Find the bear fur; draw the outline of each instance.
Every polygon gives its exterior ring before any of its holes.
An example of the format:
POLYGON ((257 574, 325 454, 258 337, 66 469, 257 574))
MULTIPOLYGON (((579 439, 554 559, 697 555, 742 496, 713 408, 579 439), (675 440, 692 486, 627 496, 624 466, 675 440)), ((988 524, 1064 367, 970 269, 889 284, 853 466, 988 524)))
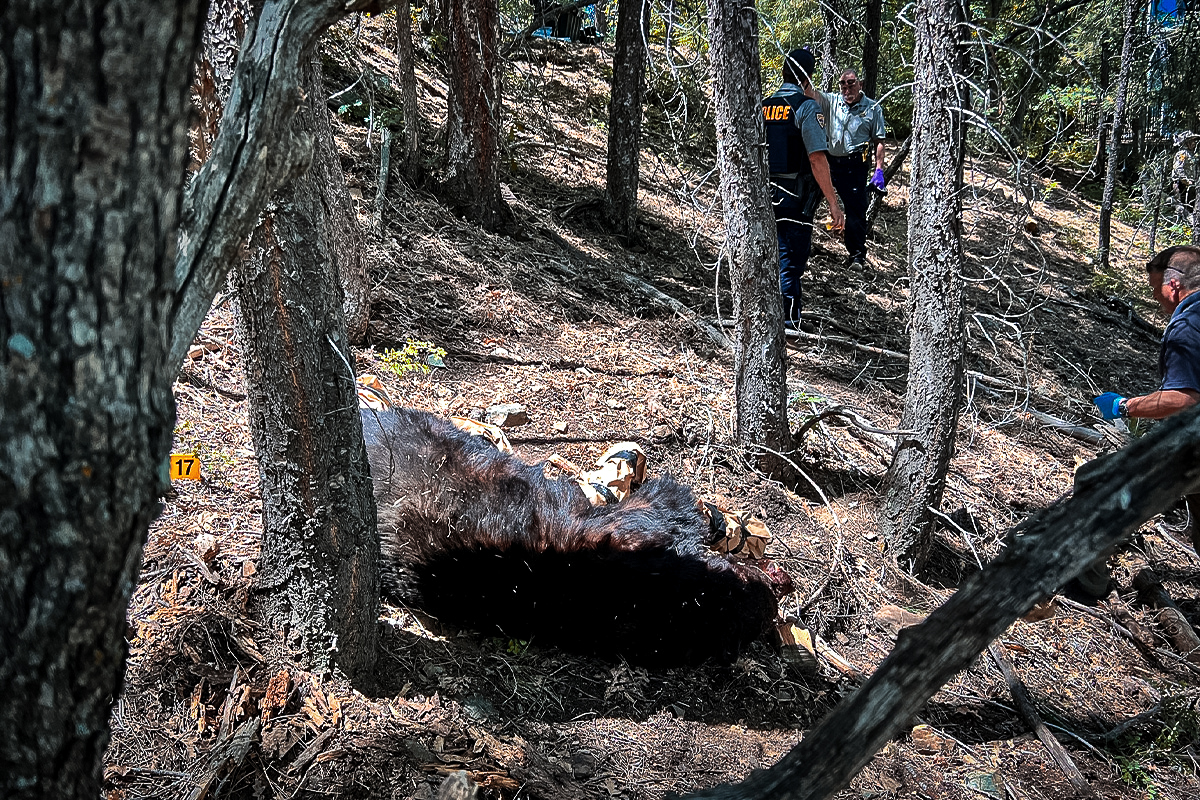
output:
POLYGON ((727 662, 768 629, 777 616, 778 567, 775 575, 717 554, 704 545, 711 529, 692 491, 669 476, 647 480, 635 493, 615 505, 591 506, 574 480, 546 478, 541 465, 530 465, 432 414, 412 409, 361 412, 377 501, 382 558, 382 584, 385 597, 453 625, 584 654, 623 658, 649 667, 694 664, 712 658, 727 662))

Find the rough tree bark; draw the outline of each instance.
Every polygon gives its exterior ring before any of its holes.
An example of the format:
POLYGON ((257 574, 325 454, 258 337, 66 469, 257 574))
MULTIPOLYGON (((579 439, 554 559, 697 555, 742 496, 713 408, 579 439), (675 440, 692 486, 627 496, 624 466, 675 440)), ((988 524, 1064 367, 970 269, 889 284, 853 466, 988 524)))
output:
POLYGON ((644 77, 647 59, 646 34, 649 16, 649 0, 619 0, 612 82, 610 95, 606 190, 604 200, 604 215, 619 235, 632 239, 636 234, 637 206, 640 166, 640 139, 644 77))
MULTIPOLYGON (((365 341, 369 322, 370 292, 366 264, 362 257, 362 238, 340 161, 337 157, 329 115, 316 115, 303 137, 312 139, 315 156, 311 167, 321 177, 316 187, 323 199, 328 220, 326 232, 335 245, 329 249, 344 293, 344 317, 351 343, 361 344, 365 341)), ((251 12, 248 0, 211 0, 201 54, 198 59, 194 95, 200 118, 199 134, 194 143, 194 153, 200 165, 206 160, 218 133, 222 110, 231 90, 237 58, 251 12)), ((317 84, 315 92, 322 99, 325 95, 324 85, 317 84)))
POLYGON ((1108 142, 1107 163, 1104 188, 1099 215, 1098 248, 1098 262, 1101 273, 1108 273, 1110 266, 1111 219, 1117 175, 1117 163, 1122 140, 1129 80, 1132 68, 1134 39, 1137 34, 1134 23, 1138 6, 1135 0, 1124 0, 1122 17, 1124 33, 1110 137, 1108 142))
POLYGON ((332 128, 331 115, 325 105, 326 92, 321 75, 319 57, 313 57, 310 68, 316 70, 315 83, 311 83, 307 92, 307 103, 319 102, 322 113, 311 112, 311 135, 313 142, 313 158, 310 170, 314 179, 308 182, 309 190, 314 192, 323 205, 323 216, 326 222, 323 232, 328 245, 326 252, 329 261, 320 268, 330 269, 338 281, 343 298, 341 315, 350 343, 363 345, 367 340, 371 297, 367 264, 363 256, 363 231, 353 207, 345 174, 338 156, 332 128))
MULTIPOLYGON (((792 448, 786 413, 786 367, 779 287, 778 252, 767 175, 767 163, 760 107, 758 17, 754 3, 741 0, 707 0, 721 192, 736 332, 734 342, 737 441, 744 450, 764 453, 763 447, 780 453, 792 448)), ((769 452, 760 457, 760 464, 768 473, 782 474, 784 464, 769 452)))
POLYGON ((864 26, 862 60, 861 70, 862 90, 868 97, 878 99, 877 89, 878 85, 879 61, 879 52, 881 45, 882 15, 882 0, 866 0, 864 10, 864 26))
POLYGON ((911 183, 908 233, 910 364, 901 428, 916 432, 899 446, 887 476, 886 494, 880 510, 880 526, 898 563, 915 572, 924 564, 932 538, 932 508, 939 507, 953 447, 963 389, 964 335, 961 234, 960 230, 963 142, 961 72, 962 67, 961 26, 965 13, 960 0, 922 0, 915 12, 914 101, 911 183))
POLYGON ((1000 557, 966 580, 957 592, 920 625, 902 631, 891 654, 862 687, 844 701, 777 764, 735 786, 721 786, 690 797, 729 800, 824 800, 848 784, 876 751, 910 724, 912 717, 945 682, 965 668, 1019 616, 1078 573, 1089 562, 1182 496, 1200 488, 1200 413, 1200 409, 1173 416, 1108 460, 1075 489, 1073 498, 1040 513, 1012 538, 1000 557))
MULTIPOLYGON (((318 58, 311 58, 301 75, 304 98, 291 129, 294 141, 313 140, 311 168, 279 190, 251 238, 248 258, 239 259, 233 271, 240 309, 239 334, 253 436, 260 469, 264 532, 256 611, 272 629, 286 632, 286 645, 306 669, 326 671, 336 665, 352 678, 365 681, 374 662, 375 619, 378 615, 377 545, 374 507, 348 351, 345 308, 360 308, 365 332, 367 288, 357 231, 332 133, 318 58), (357 302, 343 302, 343 266, 361 267, 362 275, 353 275, 364 297, 357 302)), ((232 83, 232 73, 204 65, 232 63, 241 38, 234 35, 250 11, 240 0, 218 0, 210 8, 199 72, 214 79, 197 81, 203 131, 211 131, 232 83)))
POLYGON ((838 55, 838 45, 843 19, 839 0, 818 0, 823 23, 823 34, 820 54, 821 78, 820 83, 813 77, 812 83, 823 88, 827 91, 836 91, 839 76, 838 55))
POLYGON ((256 22, 251 40, 239 55, 234 83, 222 116, 235 119, 239 122, 223 126, 210 156, 188 187, 175 271, 178 290, 166 326, 171 336, 171 361, 180 365, 215 296, 271 193, 290 178, 306 169, 311 161, 312 140, 294 139, 289 125, 301 102, 300 64, 326 28, 346 14, 373 4, 371 0, 267 0, 256 22))
MULTIPOLYGON (((290 654, 306 669, 326 672, 335 666, 360 683, 368 679, 374 663, 376 626, 379 610, 376 516, 356 393, 337 268, 337 221, 330 214, 322 193, 330 171, 321 164, 338 158, 330 143, 314 148, 314 166, 279 190, 250 239, 249 256, 234 266, 233 279, 240 305, 239 333, 252 433, 259 467, 263 512, 263 544, 253 609, 283 640, 290 654)), ((293 133, 304 136, 329 123, 318 59, 313 58, 304 70, 305 99, 293 124, 293 133)))
POLYGON ((448 96, 446 194, 465 216, 489 230, 501 229, 511 222, 511 214, 501 196, 499 174, 500 163, 502 86, 498 55, 499 19, 497 0, 465 0, 449 4, 447 19, 449 38, 448 56, 450 75, 448 96))
POLYGON ((403 152, 405 173, 410 181, 420 180, 419 142, 421 119, 417 97, 415 73, 415 56, 413 43, 411 10, 409 0, 400 0, 396 7, 397 21, 397 54, 403 117, 405 129, 403 152))
POLYGON ((0 11, 0 196, 0 380, 0 555, 6 578, 0 593, 0 797, 96 797, 112 699, 118 692, 125 665, 125 612, 148 529, 168 480, 168 455, 175 418, 170 385, 229 265, 256 221, 265 198, 297 165, 295 142, 281 141, 297 105, 299 56, 329 24, 360 5, 342 0, 268 0, 251 42, 240 59, 221 134, 180 204, 188 150, 189 84, 202 27, 201 2, 164 5, 127 0, 116 15, 108 4, 77 0, 71 6, 10 0, 0 11), (30 715, 29 698, 37 698, 37 714, 30 715))
POLYGON ((188 150, 189 87, 203 20, 197 3, 168 4, 130 0, 115 14, 107 3, 83 0, 55 7, 30 0, 8 0, 0 9, 0 206, 0 565, 0 797, 94 798, 98 793, 102 757, 109 738, 109 703, 119 692, 125 664, 126 606, 139 569, 148 524, 159 512, 158 497, 168 488, 168 456, 176 416, 170 386, 180 364, 168 358, 165 327, 175 292, 174 260, 188 150))
POLYGON ((197 58, 193 90, 193 100, 199 112, 198 124, 192 146, 196 170, 208 159, 218 135, 223 110, 233 83, 238 56, 251 15, 248 0, 211 0, 203 33, 201 50, 197 58))

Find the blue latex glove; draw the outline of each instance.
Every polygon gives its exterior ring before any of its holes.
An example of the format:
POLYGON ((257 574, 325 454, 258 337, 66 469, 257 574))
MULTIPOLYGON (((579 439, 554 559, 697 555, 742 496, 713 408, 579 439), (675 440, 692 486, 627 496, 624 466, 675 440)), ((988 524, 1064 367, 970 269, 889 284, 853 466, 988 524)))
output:
POLYGON ((881 192, 885 191, 885 179, 884 170, 881 168, 877 168, 868 183, 877 190, 881 192))
POLYGON ((1096 405, 1105 420, 1112 420, 1120 417, 1119 408, 1119 403, 1126 398, 1114 392, 1106 392, 1094 398, 1092 402, 1096 405))

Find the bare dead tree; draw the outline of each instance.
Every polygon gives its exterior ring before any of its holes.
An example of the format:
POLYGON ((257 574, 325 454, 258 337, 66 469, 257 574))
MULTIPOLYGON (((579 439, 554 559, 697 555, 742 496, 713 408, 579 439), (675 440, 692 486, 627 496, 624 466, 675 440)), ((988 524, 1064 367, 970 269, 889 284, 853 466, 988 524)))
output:
POLYGON ((1099 215, 1098 252, 1099 270, 1106 274, 1110 267, 1111 218, 1117 177, 1117 165, 1123 134, 1128 86, 1133 63, 1133 43, 1137 32, 1134 24, 1138 5, 1134 0, 1124 0, 1122 17, 1124 33, 1121 56, 1108 149, 1104 189, 1099 215))
POLYGON ((450 3, 447 15, 449 38, 448 60, 450 73, 447 118, 447 155, 445 179, 447 195, 468 218, 491 230, 503 228, 511 222, 511 213, 501 196, 500 185, 502 86, 502 72, 498 63, 499 16, 497 0, 465 0, 450 3))
POLYGON ((618 234, 633 238, 636 234, 638 188, 639 184, 643 86, 647 59, 647 32, 649 20, 649 0, 619 0, 612 83, 610 92, 608 146, 604 203, 604 214, 618 234))
MULTIPOLYGON (((760 108, 758 21, 755 3, 742 0, 707 0, 714 83, 714 97, 722 203, 726 234, 725 250, 730 264, 735 326, 735 384, 737 411, 736 438, 747 452, 764 447, 780 452, 790 449, 791 439, 786 416, 786 363, 779 295, 778 254, 767 177, 767 164, 760 108)), ((784 467, 771 456, 764 456, 761 463, 768 472, 779 473, 784 467)))
POLYGON ((962 249, 960 225, 964 135, 962 73, 964 67, 961 40, 965 12, 960 0, 924 0, 917 4, 915 18, 913 154, 908 233, 910 364, 901 428, 917 432, 901 443, 889 469, 879 523, 895 559, 914 571, 922 567, 932 541, 931 509, 940 505, 954 442, 963 389, 965 337, 963 312, 962 249))

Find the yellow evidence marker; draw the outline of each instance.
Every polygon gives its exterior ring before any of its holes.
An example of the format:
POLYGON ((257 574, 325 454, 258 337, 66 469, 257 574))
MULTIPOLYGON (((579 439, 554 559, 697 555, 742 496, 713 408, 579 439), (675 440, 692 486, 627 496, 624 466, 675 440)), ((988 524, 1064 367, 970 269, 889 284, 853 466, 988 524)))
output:
POLYGON ((171 454, 170 459, 170 476, 172 480, 182 479, 187 480, 201 480, 201 464, 199 458, 194 454, 171 454))

